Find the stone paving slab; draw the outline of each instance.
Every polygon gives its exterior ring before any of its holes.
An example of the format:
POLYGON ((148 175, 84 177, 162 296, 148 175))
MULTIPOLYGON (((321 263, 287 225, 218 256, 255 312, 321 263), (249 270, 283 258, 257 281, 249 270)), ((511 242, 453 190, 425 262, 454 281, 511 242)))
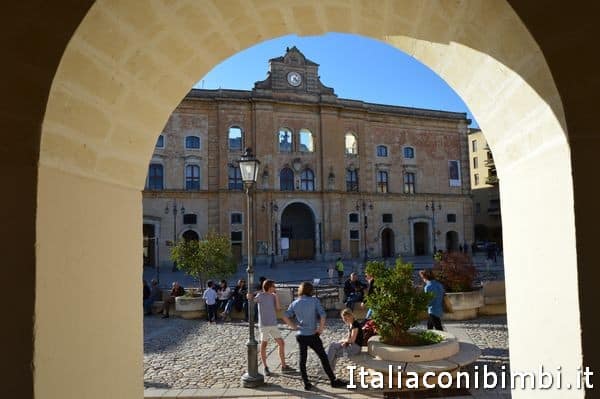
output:
MULTIPOLYGON (((240 388, 240 378, 247 366, 247 350, 248 324, 243 322, 230 322, 210 325, 203 320, 186 320, 175 318, 164 319, 154 316, 144 318, 144 375, 145 397, 149 399, 172 397, 186 398, 273 397, 384 397, 382 392, 343 390, 330 388, 317 357, 310 350, 307 367, 310 379, 318 390, 305 392, 299 373, 283 374, 279 372, 279 361, 276 343, 270 342, 268 348, 268 363, 274 376, 265 377, 266 386, 256 389, 240 388)), ((502 316, 459 322, 446 322, 445 327, 452 333, 477 345, 483 352, 477 364, 486 364, 490 370, 499 370, 502 365, 508 366, 508 356, 506 318, 502 316)), ((347 331, 339 319, 329 318, 322 338, 325 346, 344 337, 347 331)), ((298 351, 294 333, 283 325, 279 325, 286 344, 286 362, 297 369, 298 351)), ((510 390, 497 390, 471 390, 472 398, 510 398, 510 390)), ((348 379, 346 366, 352 364, 348 358, 341 358, 336 368, 339 377, 348 379)), ((263 371, 259 358, 259 373, 263 371)))

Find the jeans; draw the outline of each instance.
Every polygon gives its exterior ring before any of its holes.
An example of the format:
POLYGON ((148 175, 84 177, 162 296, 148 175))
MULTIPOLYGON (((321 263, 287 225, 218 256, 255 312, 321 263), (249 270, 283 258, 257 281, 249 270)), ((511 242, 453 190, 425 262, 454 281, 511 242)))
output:
POLYGON ((349 357, 350 356, 355 355, 361 352, 361 347, 355 343, 344 347, 341 343, 337 342, 332 342, 329 346, 327 352, 328 359, 332 370, 335 370, 335 366, 338 358, 343 356, 344 350, 346 350, 349 357))
POLYGON ((361 302, 362 300, 362 295, 359 293, 351 293, 347 298, 345 302, 347 308, 353 310, 354 304, 357 302, 361 302))
POLYGON ((299 347, 300 356, 299 363, 302 378, 305 385, 309 383, 306 367, 307 357, 307 348, 309 347, 316 353, 320 360, 323 368, 332 383, 335 379, 335 375, 331 367, 326 353, 325 352, 322 341, 318 334, 313 335, 297 335, 296 337, 299 347))
POLYGON ((216 317, 217 303, 210 305, 206 304, 207 309, 207 313, 208 321, 211 322, 216 321, 216 317))
POLYGON ((144 314, 151 314, 152 310, 152 304, 153 304, 155 300, 151 297, 144 300, 143 299, 143 304, 144 314))
POLYGON ((436 330, 443 331, 443 326, 442 328, 441 320, 439 317, 429 313, 429 317, 427 323, 427 328, 430 330, 435 328, 436 330))

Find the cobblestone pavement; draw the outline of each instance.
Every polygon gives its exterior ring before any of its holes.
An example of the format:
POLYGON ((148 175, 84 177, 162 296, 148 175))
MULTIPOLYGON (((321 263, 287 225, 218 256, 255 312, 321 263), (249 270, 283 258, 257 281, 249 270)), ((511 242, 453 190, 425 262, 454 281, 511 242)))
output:
MULTIPOLYGON (((240 379, 247 367, 247 347, 248 327, 247 323, 236 321, 211 325, 204 321, 175 318, 163 319, 157 316, 150 316, 144 318, 144 388, 149 389, 211 389, 240 387, 240 379)), ((508 369, 508 334, 505 315, 460 322, 446 322, 447 328, 462 331, 477 345, 482 349, 482 356, 476 364, 481 370, 485 363, 490 370, 499 371, 503 365, 508 369)), ((299 373, 283 374, 278 371, 279 365, 277 361, 269 365, 273 375, 264 379, 266 383, 285 387, 301 389, 302 383, 299 373)), ((328 318, 327 327, 322 337, 325 347, 331 342, 343 338, 347 331, 340 320, 328 318)), ((308 372, 312 382, 326 382, 319 361, 315 354, 309 351, 308 372)), ((286 358, 289 365, 297 367, 298 352, 297 345, 286 345, 286 358)), ((348 378, 345 366, 351 363, 343 357, 337 364, 336 370, 339 377, 348 378)), ((280 324, 280 329, 284 338, 295 333, 280 324)), ((275 343, 269 342, 268 353, 276 353, 277 348, 275 343)), ((502 392, 502 397, 510 397, 510 392, 502 392)), ((262 374, 263 368, 259 361, 259 370, 262 374)))

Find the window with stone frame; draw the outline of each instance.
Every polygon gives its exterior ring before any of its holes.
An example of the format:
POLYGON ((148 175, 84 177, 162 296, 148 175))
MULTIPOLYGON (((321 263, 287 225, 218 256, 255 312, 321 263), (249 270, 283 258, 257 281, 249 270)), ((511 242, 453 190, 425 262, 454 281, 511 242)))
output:
POLYGON ((387 157, 388 155, 388 150, 387 146, 383 145, 378 145, 376 151, 378 157, 387 157))
POLYGON ((186 190, 191 191, 200 191, 200 167, 194 164, 192 165, 186 165, 185 172, 185 186, 186 190))
POLYGON ((242 129, 238 126, 230 126, 228 133, 228 143, 230 151, 241 151, 243 147, 243 133, 242 129))
POLYGON ((164 190, 163 177, 163 164, 153 163, 149 165, 148 182, 147 189, 152 190, 164 190))
POLYGON ((200 137, 198 136, 186 136, 185 139, 185 148, 188 149, 200 149, 200 137))
POLYGON ((350 213, 349 216, 349 223, 358 223, 359 221, 359 214, 357 213, 350 213))
POLYGON ((294 175, 293 171, 289 168, 285 167, 287 168, 283 168, 280 172, 280 190, 283 191, 294 191, 294 175))
POLYGON ((387 193, 388 191, 388 173, 387 171, 383 171, 379 170, 381 171, 377 171, 377 192, 382 193, 387 193))
POLYGON ((405 148, 404 146, 403 154, 405 159, 412 159, 415 157, 415 153, 414 148, 410 146, 406 146, 405 148))
POLYGON ((456 221, 456 214, 447 214, 447 222, 450 223, 455 223, 456 221))
POLYGON ((197 224, 197 215, 195 214, 191 214, 184 214, 183 219, 183 224, 189 225, 193 224, 197 224))
POLYGON ((393 215, 389 213, 384 213, 386 214, 382 214, 382 223, 393 223, 393 215))
POLYGON ((405 172, 404 175, 404 193, 409 194, 414 194, 415 192, 415 173, 411 172, 405 172))
POLYGON ((293 141, 293 135, 291 130, 287 128, 282 128, 279 130, 278 137, 278 147, 280 152, 292 152, 293 141))
POLYGON ((242 190, 243 188, 243 180, 242 182, 241 172, 240 168, 233 165, 229 165, 228 168, 228 189, 231 190, 242 190))
POLYGON ((350 155, 357 155, 358 153, 358 147, 357 138, 356 134, 352 133, 353 132, 348 132, 345 136, 345 154, 350 155))
POLYGON ((233 212, 235 213, 231 213, 231 224, 242 224, 243 222, 242 217, 242 213, 238 212, 233 212))
POLYGON ((315 189, 314 178, 314 174, 312 170, 310 169, 306 169, 301 172, 300 189, 303 191, 314 191, 315 189))
POLYGON ((358 170, 356 169, 347 169, 346 172, 346 186, 347 192, 358 192, 359 190, 358 177, 358 170))
POLYGON ((302 152, 314 152, 314 144, 313 135, 311 131, 307 129, 301 129, 299 132, 299 151, 302 152))
POLYGON ((164 135, 160 134, 158 138, 155 147, 158 149, 164 149, 165 145, 165 140, 164 135))

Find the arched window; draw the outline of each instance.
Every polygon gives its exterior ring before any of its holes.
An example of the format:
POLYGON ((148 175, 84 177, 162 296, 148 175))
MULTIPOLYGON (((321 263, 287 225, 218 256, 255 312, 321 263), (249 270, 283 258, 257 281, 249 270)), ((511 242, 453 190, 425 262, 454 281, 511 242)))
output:
POLYGON ((388 155, 388 150, 387 146, 383 145, 379 145, 377 146, 377 150, 376 152, 378 157, 387 157, 388 155))
POLYGON ((228 136, 229 150, 234 151, 241 151, 243 147, 243 133, 241 128, 237 126, 233 126, 229 128, 228 136))
POLYGON ((381 193, 387 193, 388 191, 388 172, 386 171, 377 171, 377 191, 381 193))
POLYGON ((405 147, 404 148, 404 158, 409 159, 413 159, 415 155, 414 148, 409 146, 405 147))
POLYGON ((185 141, 185 148, 188 149, 200 149, 200 137, 196 136, 186 136, 185 141))
POLYGON ((149 168, 148 179, 148 183, 147 188, 150 190, 163 190, 164 186, 163 185, 163 165, 159 164, 150 164, 149 168))
POLYGON ((294 175, 293 171, 289 168, 283 168, 280 172, 280 190, 283 191, 294 191, 294 175))
POLYGON ((310 169, 306 169, 301 172, 301 190, 304 191, 314 191, 314 174, 312 170, 310 169))
POLYGON ((200 190, 200 167, 197 165, 186 165, 185 172, 185 182, 186 190, 192 191, 196 191, 200 190))
POLYGON ((299 150, 301 152, 312 152, 314 151, 314 147, 313 136, 312 132, 307 129, 301 129, 299 133, 299 141, 300 145, 299 150))
POLYGON ((347 191, 350 192, 357 192, 359 191, 358 180, 358 171, 355 169, 347 169, 346 174, 346 179, 347 191))
POLYGON ((349 155, 357 155, 358 153, 358 148, 357 139, 355 134, 351 132, 347 132, 345 136, 345 153, 349 155))
POLYGON ((290 129, 284 128, 279 129, 278 138, 279 151, 282 152, 291 152, 292 150, 292 133, 290 129))
POLYGON ((229 178, 228 186, 229 190, 242 190, 243 188, 243 184, 241 176, 241 172, 240 168, 232 165, 229 165, 228 170, 228 180, 229 178))

